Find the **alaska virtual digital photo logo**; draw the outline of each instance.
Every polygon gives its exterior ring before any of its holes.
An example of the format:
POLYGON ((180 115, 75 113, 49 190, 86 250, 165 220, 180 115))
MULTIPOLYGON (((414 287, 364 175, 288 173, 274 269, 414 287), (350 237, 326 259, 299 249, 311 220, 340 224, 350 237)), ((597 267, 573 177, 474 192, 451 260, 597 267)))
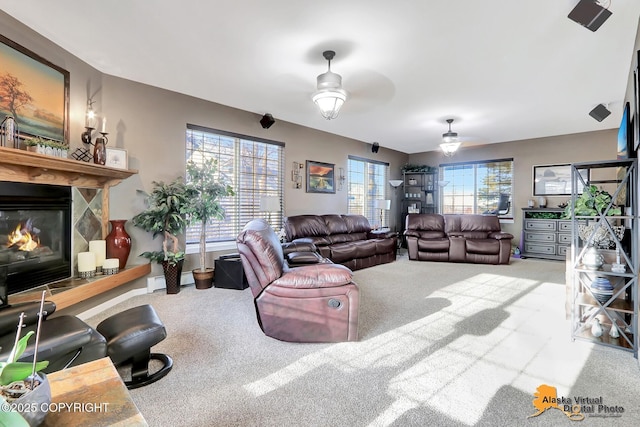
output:
POLYGON ((624 412, 624 407, 617 405, 605 405, 603 397, 592 397, 576 396, 572 397, 558 396, 556 387, 544 384, 537 387, 532 403, 536 411, 534 414, 528 416, 528 418, 539 416, 549 409, 554 409, 562 411, 571 421, 581 421, 585 419, 585 414, 590 417, 621 417, 624 412))

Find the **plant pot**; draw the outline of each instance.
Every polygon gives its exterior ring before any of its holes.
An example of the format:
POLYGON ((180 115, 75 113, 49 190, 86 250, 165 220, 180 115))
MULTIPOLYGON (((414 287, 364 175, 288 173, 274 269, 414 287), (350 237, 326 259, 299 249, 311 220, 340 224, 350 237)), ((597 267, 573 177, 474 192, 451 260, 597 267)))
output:
MULTIPOLYGON (((47 410, 51 402, 51 391, 48 379, 44 373, 38 372, 36 376, 40 383, 34 390, 29 391, 20 397, 12 401, 10 405, 13 405, 28 424, 33 427, 40 425, 44 420, 48 412, 47 410)), ((31 380, 28 379, 23 382, 25 383, 31 380)), ((16 383, 22 383, 23 381, 16 381, 16 383)))
POLYGON ((214 270, 213 268, 205 268, 205 271, 198 269, 192 270, 193 278, 194 276, 195 285, 197 289, 207 289, 211 288, 213 284, 214 270))
POLYGON ((167 294, 176 294, 180 292, 181 277, 183 264, 184 260, 182 260, 173 265, 166 261, 162 261, 163 270, 165 278, 166 288, 167 294))

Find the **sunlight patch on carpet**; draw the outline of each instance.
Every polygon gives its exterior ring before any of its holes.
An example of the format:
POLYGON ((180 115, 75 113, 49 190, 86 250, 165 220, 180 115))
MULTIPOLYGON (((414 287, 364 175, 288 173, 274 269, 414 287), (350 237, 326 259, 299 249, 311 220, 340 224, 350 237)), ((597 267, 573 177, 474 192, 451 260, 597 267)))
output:
POLYGON ((450 304, 436 312, 366 340, 332 345, 302 358, 282 369, 243 387, 254 396, 260 396, 280 388, 302 377, 318 367, 327 364, 339 370, 353 372, 408 366, 388 381, 386 393, 394 399, 386 408, 382 408, 370 425, 375 426, 391 425, 413 408, 425 406, 467 425, 473 425, 477 423, 498 391, 505 386, 515 387, 531 395, 541 383, 549 383, 557 387, 559 393, 569 393, 591 351, 592 345, 571 345, 569 322, 565 320, 562 308, 557 302, 564 299, 565 287, 558 284, 482 272, 434 291, 426 299, 447 300, 450 304), (560 361, 550 367, 548 360, 560 361))

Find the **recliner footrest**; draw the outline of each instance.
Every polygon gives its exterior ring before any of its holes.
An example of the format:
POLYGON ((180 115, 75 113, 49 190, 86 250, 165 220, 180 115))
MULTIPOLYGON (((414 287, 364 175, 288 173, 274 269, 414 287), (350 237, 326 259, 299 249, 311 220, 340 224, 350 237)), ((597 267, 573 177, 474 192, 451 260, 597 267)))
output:
POLYGON ((165 376, 172 368, 172 359, 167 355, 150 352, 150 348, 166 338, 166 329, 151 305, 144 305, 129 309, 105 319, 95 328, 107 339, 107 353, 115 365, 120 366, 131 363, 132 369, 132 377, 130 381, 124 381, 128 388, 137 388, 154 382, 165 376), (148 370, 150 359, 155 359, 163 362, 162 368, 150 375, 148 370))

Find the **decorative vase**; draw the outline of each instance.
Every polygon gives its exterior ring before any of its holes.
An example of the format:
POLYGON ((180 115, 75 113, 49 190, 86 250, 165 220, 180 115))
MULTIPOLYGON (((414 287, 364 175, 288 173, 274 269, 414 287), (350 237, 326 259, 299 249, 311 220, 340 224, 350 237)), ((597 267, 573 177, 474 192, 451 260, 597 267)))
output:
POLYGON ((585 252, 582 258, 582 264, 587 268, 593 270, 598 270, 604 263, 604 258, 596 248, 591 245, 585 252))
POLYGON ((591 334, 595 337, 600 337, 603 333, 603 329, 601 324, 600 323, 599 319, 595 318, 591 328, 591 334))
POLYGON ((162 264, 164 275, 165 276, 166 290, 167 294, 176 294, 180 292, 181 278, 183 264, 184 260, 179 260, 176 264, 172 264, 167 261, 163 261, 162 264))
POLYGON ((105 165, 106 161, 106 148, 105 146, 106 142, 104 138, 96 138, 94 149, 93 159, 95 164, 105 165))
POLYGON ((620 334, 616 323, 614 322, 613 322, 609 331, 609 336, 612 338, 619 338, 620 336, 620 334))
POLYGON ((119 269, 121 270, 125 268, 131 249, 131 239, 125 228, 125 224, 128 220, 110 220, 111 226, 111 230, 108 236, 105 238, 106 242, 106 258, 115 258, 119 259, 119 269))
POLYGON ((195 269, 191 271, 193 275, 196 289, 206 289, 211 288, 213 284, 214 272, 214 268, 205 268, 205 270, 195 269))
POLYGON ((591 291, 594 297, 603 305, 612 297, 614 292, 614 288, 608 278, 604 277, 596 277, 590 284, 591 291))
POLYGON ((544 197, 539 197, 538 199, 538 203, 540 208, 546 208, 547 202, 546 198, 544 197))

